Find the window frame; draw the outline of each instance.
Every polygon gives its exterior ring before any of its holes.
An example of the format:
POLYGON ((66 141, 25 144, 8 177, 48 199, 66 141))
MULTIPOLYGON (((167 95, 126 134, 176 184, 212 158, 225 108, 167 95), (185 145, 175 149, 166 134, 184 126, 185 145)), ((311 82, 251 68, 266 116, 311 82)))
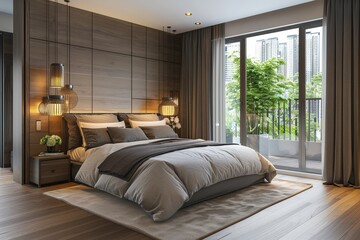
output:
POLYGON ((319 174, 319 172, 306 167, 306 150, 305 146, 306 140, 306 124, 305 120, 306 114, 306 29, 319 27, 323 27, 323 19, 318 19, 312 21, 289 25, 282 27, 274 28, 266 30, 262 30, 237 36, 231 37, 225 39, 225 45, 236 42, 240 42, 240 118, 240 144, 247 146, 246 115, 246 61, 247 55, 246 42, 248 38, 257 36, 289 30, 297 28, 299 31, 299 119, 304 119, 299 121, 299 167, 298 169, 283 167, 281 169, 290 170, 302 171, 319 174))

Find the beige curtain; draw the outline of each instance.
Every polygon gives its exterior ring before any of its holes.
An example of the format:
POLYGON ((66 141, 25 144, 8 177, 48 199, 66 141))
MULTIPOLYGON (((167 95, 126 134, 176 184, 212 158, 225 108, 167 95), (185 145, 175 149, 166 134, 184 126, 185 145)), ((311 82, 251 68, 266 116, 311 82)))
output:
POLYGON ((210 94, 211 96, 211 58, 212 54, 211 35, 211 27, 185 33, 183 34, 182 51, 182 66, 180 88, 180 115, 182 127, 181 132, 181 136, 187 138, 196 138, 211 139, 210 121, 211 107, 210 94))
POLYGON ((360 52, 359 48, 360 36, 360 21, 359 17, 360 9, 360 0, 325 0, 324 7, 324 20, 326 32, 326 100, 325 118, 326 120, 325 131, 324 156, 324 179, 327 183, 345 186, 351 185, 360 186, 360 145, 359 140, 360 136, 359 121, 360 123, 359 112, 360 103, 359 100, 359 72, 360 64, 359 60, 360 52))
POLYGON ((221 24, 212 27, 212 119, 211 123, 212 129, 212 140, 219 142, 226 142, 225 127, 225 80, 224 82, 225 74, 224 70, 225 66, 225 24, 221 24))

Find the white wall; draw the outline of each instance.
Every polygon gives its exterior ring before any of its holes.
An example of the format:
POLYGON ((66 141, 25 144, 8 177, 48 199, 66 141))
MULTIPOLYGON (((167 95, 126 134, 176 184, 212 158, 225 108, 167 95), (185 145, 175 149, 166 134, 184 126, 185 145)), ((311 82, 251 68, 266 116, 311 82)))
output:
POLYGON ((251 33, 294 24, 309 21, 323 18, 323 0, 315 0, 315 1, 295 6, 266 13, 255 16, 250 17, 229 22, 225 24, 225 37, 229 37, 251 33))
POLYGON ((13 15, 8 13, 0 12, 0 31, 13 33, 13 15))

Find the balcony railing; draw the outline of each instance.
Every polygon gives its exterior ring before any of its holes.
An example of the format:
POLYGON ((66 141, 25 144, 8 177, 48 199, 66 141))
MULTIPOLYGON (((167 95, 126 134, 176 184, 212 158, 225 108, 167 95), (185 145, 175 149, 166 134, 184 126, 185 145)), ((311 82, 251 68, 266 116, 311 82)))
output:
MULTIPOLYGON (((278 103, 276 108, 268 111, 264 114, 260 116, 257 116, 256 124, 258 127, 251 133, 256 134, 267 134, 273 138, 271 139, 298 140, 299 128, 299 99, 294 99, 287 102, 278 103)), ((306 141, 313 142, 321 141, 322 104, 322 98, 306 98, 306 141)), ((254 124, 253 120, 248 120, 248 124, 254 124)))

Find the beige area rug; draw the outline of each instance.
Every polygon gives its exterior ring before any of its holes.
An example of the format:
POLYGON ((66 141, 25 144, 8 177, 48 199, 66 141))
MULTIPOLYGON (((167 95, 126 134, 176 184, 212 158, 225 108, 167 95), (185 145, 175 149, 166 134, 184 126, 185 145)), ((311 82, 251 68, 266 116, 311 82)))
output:
POLYGON ((176 213, 172 218, 167 221, 158 223, 153 221, 139 206, 127 200, 121 199, 104 192, 88 187, 82 185, 46 192, 44 194, 66 202, 107 219, 154 238, 161 239, 199 239, 205 237, 244 219, 268 207, 295 195, 312 187, 310 184, 274 179, 272 183, 262 183, 210 200, 185 208, 176 213))

